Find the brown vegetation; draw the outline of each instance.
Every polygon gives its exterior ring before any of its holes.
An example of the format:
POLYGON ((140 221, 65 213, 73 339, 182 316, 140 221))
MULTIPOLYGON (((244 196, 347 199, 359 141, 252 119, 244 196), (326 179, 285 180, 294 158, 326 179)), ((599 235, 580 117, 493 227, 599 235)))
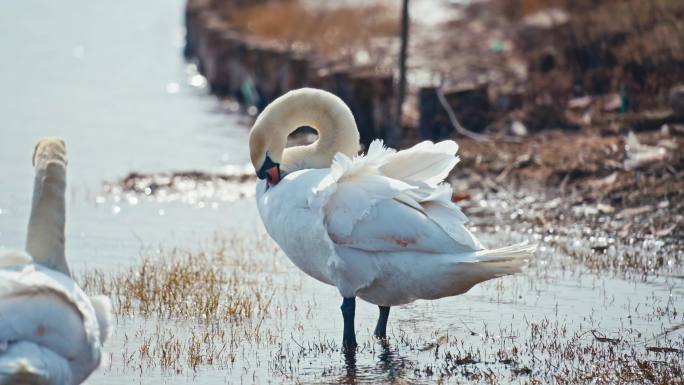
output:
POLYGON ((398 32, 398 20, 393 9, 383 4, 360 5, 328 4, 317 7, 297 0, 266 2, 239 7, 229 8, 225 11, 236 29, 253 37, 280 42, 292 47, 312 50, 329 58, 351 54, 360 47, 366 47, 371 39, 379 37, 395 37, 398 32))
MULTIPOLYGON (((684 81, 684 2, 673 0, 661 0, 645 1, 636 0, 620 1, 558 1, 548 0, 536 2, 527 8, 560 7, 568 12, 569 21, 540 34, 522 34, 519 40, 520 46, 531 59, 532 66, 530 96, 538 100, 548 95, 562 102, 573 95, 588 94, 592 95, 620 92, 628 99, 630 111, 667 106, 669 89, 673 85, 684 81)), ((509 6, 516 1, 504 1, 510 10, 519 8, 509 6)))
MULTIPOLYGON (((283 256, 261 232, 255 239, 215 237, 198 251, 173 249, 145 252, 143 262, 119 273, 88 272, 81 280, 86 291, 109 293, 113 298, 119 326, 115 339, 122 342, 121 350, 112 354, 111 360, 147 379, 155 373, 197 375, 210 370, 235 381, 255 383, 271 380, 337 383, 356 382, 382 383, 465 380, 476 383, 503 383, 527 380, 531 383, 574 383, 589 381, 598 384, 671 383, 682 376, 683 341, 666 333, 678 333, 680 315, 677 305, 678 294, 653 297, 646 303, 647 292, 633 298, 625 306, 608 303, 608 309, 628 314, 629 325, 605 328, 595 324, 605 322, 614 325, 614 312, 586 314, 582 321, 567 321, 578 318, 563 312, 580 304, 583 299, 570 299, 571 305, 560 303, 561 312, 540 314, 536 307, 533 293, 541 291, 545 295, 559 295, 573 281, 585 278, 585 268, 601 258, 602 253, 586 259, 565 260, 556 248, 564 245, 555 234, 544 235, 543 249, 523 275, 483 285, 467 298, 444 300, 438 307, 422 303, 395 310, 389 342, 374 341, 370 336, 362 337, 357 359, 372 365, 359 363, 357 378, 356 358, 344 361, 338 342, 326 321, 338 316, 337 305, 329 303, 331 297, 320 292, 318 281, 302 287, 294 277, 302 277, 292 265, 281 271, 277 266, 283 256), (445 330, 424 330, 437 309, 475 306, 481 314, 467 324, 459 317, 440 323, 451 327, 445 330), (505 302, 522 313, 502 322, 495 310, 505 302), (659 335, 641 335, 655 331, 672 323, 676 326, 659 335), (417 308, 427 313, 425 317, 411 315, 417 308), (569 278, 566 273, 577 270, 569 278)), ((585 287, 583 295, 590 293, 589 300, 595 302, 594 293, 607 302, 614 293, 585 287)), ((602 266, 595 269, 598 288, 605 284, 610 268, 602 266)), ((676 270, 658 269, 653 274, 678 274, 677 266, 669 266, 676 270)), ((642 280, 642 276, 634 275, 634 284, 642 280)), ((521 222, 507 213, 512 223, 521 222)))

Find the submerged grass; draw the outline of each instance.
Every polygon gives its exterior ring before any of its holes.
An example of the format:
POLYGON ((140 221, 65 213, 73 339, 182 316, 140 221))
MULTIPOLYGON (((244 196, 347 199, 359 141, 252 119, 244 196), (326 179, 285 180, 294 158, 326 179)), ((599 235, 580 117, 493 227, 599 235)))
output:
POLYGON ((102 271, 87 272, 82 279, 85 290, 99 291, 113 298, 117 316, 140 316, 147 318, 154 316, 164 319, 172 319, 238 322, 256 315, 261 317, 272 294, 272 285, 267 276, 255 277, 254 273, 262 271, 265 265, 260 258, 265 253, 275 251, 272 244, 262 241, 253 242, 240 238, 223 239, 217 237, 212 242, 210 250, 187 251, 174 248, 169 250, 158 249, 155 256, 143 255, 141 263, 116 274, 109 275, 102 271))
POLYGON ((224 367, 235 361, 236 351, 244 344, 261 340, 261 324, 269 315, 270 305, 275 293, 273 283, 268 274, 256 274, 277 271, 277 264, 265 263, 263 256, 276 254, 273 245, 265 239, 227 238, 214 237, 206 250, 159 249, 149 254, 145 252, 139 264, 113 274, 95 270, 86 272, 81 279, 82 287, 89 292, 101 292, 112 298, 119 325, 125 325, 130 322, 138 328, 131 333, 126 327, 122 334, 124 348, 119 358, 124 368, 135 368, 141 373, 147 370, 157 368, 179 374, 188 369, 194 371, 205 365, 224 367))
MULTIPOLYGON (((80 280, 88 292, 103 292, 112 297, 119 322, 109 372, 116 371, 147 377, 154 375, 206 379, 205 374, 236 383, 286 382, 291 383, 451 383, 458 380, 484 384, 507 383, 552 384, 675 384, 684 372, 684 320, 680 305, 684 294, 677 286, 681 269, 679 265, 648 268, 648 259, 663 252, 657 247, 642 250, 629 247, 615 240, 600 248, 585 234, 549 232, 533 220, 534 206, 523 199, 509 201, 507 206, 483 195, 488 211, 481 220, 475 216, 475 228, 489 245, 513 242, 495 235, 504 231, 512 238, 535 239, 542 247, 523 274, 480 284, 465 296, 413 304, 393 310, 386 343, 374 340, 370 334, 376 314, 363 315, 364 302, 358 304, 357 332, 360 348, 354 357, 343 356, 338 338, 342 327, 337 293, 297 271, 263 232, 256 231, 249 236, 215 237, 193 249, 166 248, 143 250, 139 263, 117 272, 89 271, 80 280), (505 223, 500 228, 490 228, 490 222, 505 223), (506 219, 521 225, 508 227, 506 219)), ((466 206, 466 211, 474 211, 475 205, 466 206)))

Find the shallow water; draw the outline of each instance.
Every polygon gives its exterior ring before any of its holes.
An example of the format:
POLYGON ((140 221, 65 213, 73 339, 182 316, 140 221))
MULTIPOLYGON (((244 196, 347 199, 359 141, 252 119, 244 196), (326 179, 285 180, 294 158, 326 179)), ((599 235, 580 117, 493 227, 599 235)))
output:
POLYGON ((96 203, 104 182, 118 179, 131 171, 192 170, 217 170, 228 164, 246 164, 248 155, 244 143, 247 131, 239 116, 220 113, 220 104, 202 88, 193 87, 190 83, 202 84, 181 57, 183 1, 72 1, 67 5, 61 2, 29 0, 0 4, 0 24, 7 33, 0 34, 0 45, 5 53, 0 72, 0 114, 2 118, 0 148, 0 171, 4 180, 0 195, 0 247, 19 247, 23 244, 32 188, 31 154, 39 137, 55 135, 65 138, 69 153, 68 187, 69 221, 67 232, 69 257, 74 265, 100 266, 132 259, 142 239, 151 244, 181 239, 194 240, 195 235, 214 231, 224 226, 206 216, 229 216, 222 204, 213 210, 192 210, 186 206, 146 204, 122 210, 119 202, 96 203))
POLYGON ((216 172, 248 163, 246 144, 247 127, 240 115, 229 114, 201 87, 202 81, 181 58, 183 0, 118 1, 114 2, 76 0, 67 4, 44 0, 26 0, 0 5, 0 23, 9 33, 0 34, 5 56, 0 73, 0 134, 0 173, 4 179, 0 193, 0 248, 22 248, 25 238, 32 182, 31 152, 38 137, 55 134, 66 138, 69 154, 67 254, 74 271, 82 277, 96 269, 108 276, 126 274, 126 269, 141 264, 142 256, 158 258, 172 249, 213 253, 217 239, 241 239, 230 246, 229 259, 245 259, 259 266, 243 271, 229 263, 219 269, 244 273, 246 294, 257 290, 270 299, 266 310, 243 319, 220 323, 223 347, 215 349, 214 362, 194 365, 188 358, 188 340, 207 331, 208 320, 133 314, 119 316, 117 330, 107 347, 109 361, 89 379, 88 384, 166 383, 350 383, 462 381, 487 382, 492 375, 499 382, 522 383, 534 376, 549 381, 565 366, 587 369, 587 360, 606 356, 606 344, 623 353, 654 361, 669 358, 644 351, 649 346, 674 346, 681 350, 684 300, 681 266, 672 266, 644 276, 619 272, 597 272, 559 251, 559 240, 518 227, 497 229, 487 225, 488 221, 505 221, 494 209, 478 213, 476 223, 484 243, 493 246, 534 237, 542 248, 525 273, 479 285, 465 295, 431 302, 421 301, 392 310, 387 346, 371 339, 377 308, 361 301, 357 304, 357 332, 361 348, 355 357, 346 357, 338 351, 342 327, 337 291, 302 274, 270 243, 258 219, 253 198, 227 199, 213 194, 173 198, 105 190, 104 183, 115 181, 129 173, 192 170, 216 172), (177 364, 163 365, 158 352, 144 350, 164 339, 181 343, 177 364), (558 358, 553 343, 563 344, 565 355, 558 358), (583 352, 580 358, 569 355, 575 347, 583 352), (602 338, 620 338, 621 343, 605 342, 602 338))

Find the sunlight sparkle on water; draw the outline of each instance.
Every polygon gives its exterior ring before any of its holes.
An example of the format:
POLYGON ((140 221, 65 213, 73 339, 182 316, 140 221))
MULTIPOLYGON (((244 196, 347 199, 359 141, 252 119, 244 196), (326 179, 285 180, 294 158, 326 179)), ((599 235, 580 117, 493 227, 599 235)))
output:
POLYGON ((166 85, 166 92, 170 94, 174 94, 178 93, 179 89, 180 88, 178 83, 174 82, 171 82, 166 85))
POLYGON ((189 78, 188 83, 192 86, 198 88, 205 88, 207 85, 207 81, 205 77, 199 74, 194 74, 196 75, 193 75, 189 78))

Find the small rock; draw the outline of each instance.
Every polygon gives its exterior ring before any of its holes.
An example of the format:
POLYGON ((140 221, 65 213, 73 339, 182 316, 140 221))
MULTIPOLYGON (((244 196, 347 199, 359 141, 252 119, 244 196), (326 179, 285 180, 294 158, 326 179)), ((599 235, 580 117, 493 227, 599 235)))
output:
POLYGON ((643 214, 644 213, 651 211, 653 211, 653 207, 649 205, 644 205, 646 206, 642 206, 633 208, 628 208, 624 209, 618 214, 618 218, 627 218, 643 214))
POLYGON ((645 165, 664 160, 667 156, 667 151, 665 148, 645 145, 641 144, 634 133, 630 132, 626 140, 626 158, 624 161, 624 168, 627 170, 633 170, 645 165))
POLYGON ((599 212, 598 208, 592 206, 582 205, 581 206, 577 206, 573 207, 573 211, 576 215, 585 216, 590 216, 598 214, 599 212))
POLYGON ((609 175, 605 177, 601 178, 593 179, 586 182, 588 187, 594 190, 604 189, 604 188, 612 186, 616 181, 618 176, 617 172, 614 172, 609 175))
POLYGON ((674 224, 669 226, 656 231, 655 231, 654 235, 658 237, 665 237, 671 234, 673 230, 677 227, 677 224, 674 224))
POLYGON ((615 210, 615 208, 609 205, 605 204, 599 203, 596 208, 597 208, 599 212, 606 214, 610 214, 614 212, 615 210))
POLYGON ((543 29, 547 29, 567 23, 570 17, 569 17, 568 13, 560 9, 555 9, 544 9, 529 15, 524 18, 523 22, 525 26, 543 29))
POLYGON ((668 124, 663 124, 661 127, 660 131, 662 136, 669 136, 671 135, 670 128, 668 124))
POLYGON ((547 209, 553 209, 557 207, 562 203, 562 199, 558 197, 545 203, 544 206, 547 209))
POLYGON ((513 121, 510 128, 513 135, 518 136, 525 136, 528 134, 528 130, 522 122, 515 120, 517 121, 513 121))

